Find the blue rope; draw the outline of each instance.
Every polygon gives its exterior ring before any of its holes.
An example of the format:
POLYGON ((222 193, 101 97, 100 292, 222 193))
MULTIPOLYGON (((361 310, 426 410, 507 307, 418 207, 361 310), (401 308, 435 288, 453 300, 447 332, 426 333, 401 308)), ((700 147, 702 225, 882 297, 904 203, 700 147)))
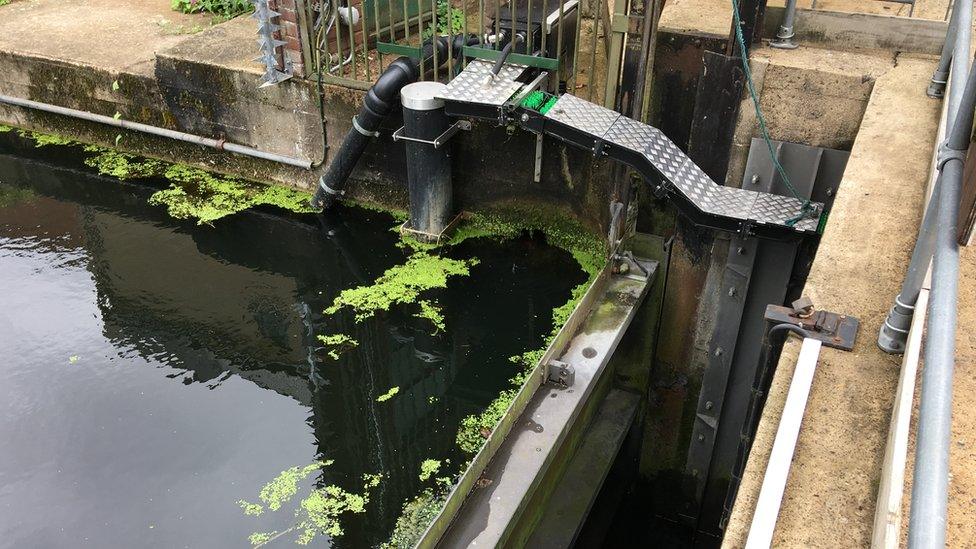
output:
POLYGON ((763 113, 760 106, 759 97, 755 87, 749 62, 749 55, 742 31, 742 24, 739 13, 739 5, 738 0, 731 0, 733 8, 733 16, 735 24, 735 34, 741 53, 741 61, 746 79, 747 87, 751 97, 761 134, 767 146, 773 165, 788 189, 797 200, 804 200, 801 212, 797 217, 790 219, 785 222, 788 226, 792 226, 809 214, 812 209, 810 201, 802 199, 790 180, 785 170, 776 155, 763 113))

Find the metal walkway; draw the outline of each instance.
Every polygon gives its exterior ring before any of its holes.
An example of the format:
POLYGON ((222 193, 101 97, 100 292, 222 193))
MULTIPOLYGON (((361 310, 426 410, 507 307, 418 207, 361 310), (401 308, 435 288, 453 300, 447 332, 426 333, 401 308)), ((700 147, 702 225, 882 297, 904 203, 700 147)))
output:
POLYGON ((518 81, 529 68, 519 65, 505 65, 499 75, 488 85, 485 80, 491 64, 475 59, 448 86, 442 97, 449 105, 448 112, 457 116, 472 116, 505 122, 514 121, 531 131, 552 136, 570 144, 627 164, 643 175, 659 196, 667 197, 685 215, 698 225, 726 231, 770 237, 817 234, 823 216, 823 204, 781 195, 723 186, 712 180, 676 145, 658 129, 572 95, 564 94, 543 114, 520 106, 520 100, 532 86, 518 81))

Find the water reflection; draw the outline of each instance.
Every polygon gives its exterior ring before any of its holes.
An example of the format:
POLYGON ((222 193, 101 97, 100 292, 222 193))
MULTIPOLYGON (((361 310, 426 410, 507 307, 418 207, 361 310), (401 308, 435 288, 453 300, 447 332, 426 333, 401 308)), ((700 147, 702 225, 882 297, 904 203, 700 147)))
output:
POLYGON ((245 518, 234 501, 255 498, 262 485, 285 468, 326 458, 335 462, 310 482, 357 487, 363 474, 382 472, 388 477, 374 492, 367 513, 346 520, 340 546, 366 546, 385 540, 404 500, 420 491, 419 463, 428 457, 462 462, 453 442, 459 419, 484 408, 514 372, 506 357, 537 347, 549 328, 550 313, 584 277, 568 255, 531 239, 505 244, 471 241, 450 253, 458 257, 479 257, 480 264, 437 296, 444 308, 448 332, 433 337, 428 323, 399 310, 356 324, 349 313, 324 318, 322 311, 341 289, 370 282, 404 257, 385 215, 346 209, 327 219, 292 220, 261 213, 245 213, 204 228, 174 221, 146 202, 150 190, 39 162, 0 155, 0 189, 15 200, 0 202, 0 397, 10 405, 0 420, 0 435, 8 447, 0 452, 0 508, 7 518, 0 525, 0 545, 30 546, 84 542, 98 546, 242 546, 250 532, 286 528, 290 512, 245 518), (361 343, 335 361, 324 355, 317 334, 346 333, 361 343), (395 399, 375 401, 393 386, 401 388, 395 399))

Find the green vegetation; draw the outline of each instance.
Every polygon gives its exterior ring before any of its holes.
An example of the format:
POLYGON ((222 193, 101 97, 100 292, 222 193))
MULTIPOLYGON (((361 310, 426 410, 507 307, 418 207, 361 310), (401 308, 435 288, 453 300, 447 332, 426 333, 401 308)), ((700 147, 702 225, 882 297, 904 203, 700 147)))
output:
POLYGON ((575 220, 568 217, 559 217, 543 210, 521 205, 474 215, 455 234, 452 243, 478 237, 512 238, 526 231, 538 231, 543 233, 549 243, 569 252, 588 275, 588 280, 574 288, 567 303, 553 310, 553 328, 546 337, 542 348, 509 358, 520 367, 510 381, 511 388, 502 391, 481 414, 467 416, 462 421, 455 440, 461 449, 470 454, 476 453, 504 415, 529 375, 541 358, 549 344, 565 323, 576 306, 606 262, 606 247, 601 238, 582 227, 575 220))
POLYGON ((96 154, 88 157, 83 162, 88 166, 94 168, 101 174, 124 180, 135 178, 144 178, 156 176, 164 171, 166 165, 160 161, 148 159, 139 159, 135 156, 92 145, 87 145, 84 150, 96 154))
POLYGON ((300 213, 309 213, 313 211, 308 204, 310 197, 308 193, 279 186, 270 186, 231 177, 218 176, 197 168, 179 164, 175 164, 167 167, 162 175, 173 182, 169 188, 153 193, 148 202, 154 205, 165 205, 169 214, 178 219, 197 219, 198 224, 209 224, 225 216, 242 211, 257 205, 269 205, 300 213))
POLYGON ((332 335, 318 335, 317 338, 325 345, 330 348, 327 354, 336 361, 342 352, 358 346, 359 342, 344 334, 334 334, 332 335))
POLYGON ((253 10, 253 4, 248 0, 171 0, 171 9, 184 13, 211 13, 226 19, 229 19, 253 10))
MULTIPOLYGON (((463 32, 465 27, 465 18, 463 9, 450 6, 449 0, 437 0, 436 5, 436 10, 437 26, 436 31, 437 35, 456 35, 463 32)), ((422 36, 424 39, 431 38, 434 34, 434 30, 432 25, 428 25, 423 31, 422 36)))
POLYGON ((22 137, 32 139, 35 143, 35 147, 38 148, 51 145, 69 145, 74 143, 74 141, 66 137, 54 134, 49 134, 31 131, 29 130, 18 130, 18 134, 22 137))
MULTIPOLYGON (((416 252, 409 257, 405 263, 390 268, 372 284, 343 290, 330 307, 325 310, 325 314, 332 315, 347 307, 354 312, 356 321, 360 322, 373 316, 379 311, 386 311, 395 305, 415 303, 423 292, 436 288, 446 288, 448 278, 452 276, 466 276, 470 274, 469 268, 477 264, 477 259, 461 260, 453 259, 424 252, 416 252)), ((422 300, 420 304, 421 309, 417 316, 430 320, 438 331, 444 329, 444 320, 439 308, 431 300, 422 300)))
POLYGON ((419 476, 421 481, 425 481, 429 479, 438 472, 441 466, 441 461, 432 459, 426 459, 421 464, 421 472, 419 476))
POLYGON ((0 208, 11 207, 23 203, 27 203, 33 200, 36 196, 33 190, 26 188, 21 188, 6 184, 0 184, 0 208))
MULTIPOLYGON (((259 547, 292 532, 297 533, 296 544, 307 545, 322 533, 333 538, 344 535, 339 517, 347 513, 359 514, 364 512, 372 489, 379 485, 382 475, 363 475, 362 493, 353 493, 333 484, 312 490, 299 504, 295 512, 296 520, 291 527, 280 532, 254 532, 248 538, 253 547, 259 547)), ((293 467, 284 471, 261 489, 259 496, 264 505, 251 503, 241 499, 237 502, 247 516, 259 516, 263 514, 266 506, 270 511, 277 511, 298 493, 298 484, 313 472, 332 464, 330 460, 313 463, 302 467, 293 467)))
POLYGON ((378 402, 385 402, 391 399, 400 392, 400 387, 396 386, 390 389, 385 393, 377 397, 376 400, 378 402))
POLYGON ((381 549, 401 549, 415 546, 428 526, 443 508, 447 493, 443 490, 437 491, 428 487, 415 498, 405 503, 395 525, 394 530, 389 540, 381 545, 381 549))

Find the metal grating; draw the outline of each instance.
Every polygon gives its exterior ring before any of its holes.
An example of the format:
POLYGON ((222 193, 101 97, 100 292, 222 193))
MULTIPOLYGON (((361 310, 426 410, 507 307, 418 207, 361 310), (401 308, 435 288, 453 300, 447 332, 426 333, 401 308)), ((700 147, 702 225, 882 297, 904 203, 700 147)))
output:
POLYGON ((487 87, 486 78, 490 72, 493 64, 480 60, 472 60, 460 74, 449 82, 446 89, 439 97, 444 100, 489 105, 502 105, 512 97, 523 85, 515 80, 524 73, 527 67, 523 65, 504 64, 500 72, 487 87))
MULTIPOLYGON (((796 198, 718 185, 658 129, 623 116, 616 112, 568 94, 563 94, 545 116, 577 130, 592 135, 596 141, 604 141, 639 153, 682 194, 704 213, 763 224, 769 224, 789 227, 788 222, 800 216, 804 202, 796 198)), ((816 231, 820 215, 800 220, 792 228, 798 231, 816 231)))
POLYGON ((570 94, 563 94, 546 114, 546 117, 565 124, 579 130, 601 138, 605 135, 621 115, 616 112, 578 98, 570 94))

